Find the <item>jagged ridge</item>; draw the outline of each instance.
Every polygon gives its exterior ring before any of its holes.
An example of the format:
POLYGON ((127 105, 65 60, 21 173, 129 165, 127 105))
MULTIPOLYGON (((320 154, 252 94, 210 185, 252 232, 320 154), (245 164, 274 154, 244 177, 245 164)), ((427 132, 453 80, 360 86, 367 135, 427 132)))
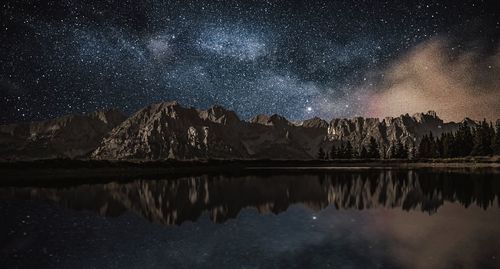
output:
MULTIPOLYGON (((4 147, 0 153, 0 159, 29 159, 63 157, 77 158, 114 159, 156 160, 161 159, 205 159, 210 158, 233 159, 311 159, 316 157, 319 147, 328 148, 343 141, 350 141, 357 150, 362 145, 368 144, 370 137, 374 137, 381 146, 381 150, 389 151, 390 145, 400 140, 409 147, 417 144, 423 135, 432 132, 436 135, 458 129, 458 123, 445 123, 432 111, 411 116, 407 114, 396 118, 389 117, 382 120, 371 118, 333 119, 329 122, 316 117, 299 123, 293 123, 279 115, 259 115, 247 121, 240 120, 236 113, 217 105, 206 110, 182 107, 178 102, 164 102, 145 107, 126 119, 122 114, 116 111, 98 112, 82 115, 71 115, 48 121, 25 124, 0 126, 0 145, 4 147)), ((470 125, 473 121, 466 119, 470 125)))

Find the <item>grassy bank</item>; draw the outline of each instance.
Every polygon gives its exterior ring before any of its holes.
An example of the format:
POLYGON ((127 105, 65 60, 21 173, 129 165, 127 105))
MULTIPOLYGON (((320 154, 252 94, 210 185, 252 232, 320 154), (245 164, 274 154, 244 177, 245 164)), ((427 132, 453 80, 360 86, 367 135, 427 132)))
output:
POLYGON ((65 182, 82 181, 86 183, 119 180, 135 179, 142 177, 155 178, 207 174, 229 174, 238 175, 250 173, 311 173, 321 171, 331 171, 337 169, 375 169, 386 168, 397 169, 420 168, 437 168, 466 169, 483 168, 500 169, 500 155, 491 157, 475 157, 444 159, 426 159, 412 160, 392 159, 388 160, 372 159, 338 160, 215 160, 217 159, 182 161, 175 160, 153 161, 123 161, 59 159, 13 162, 0 162, 1 179, 0 184, 22 184, 52 181, 65 182))

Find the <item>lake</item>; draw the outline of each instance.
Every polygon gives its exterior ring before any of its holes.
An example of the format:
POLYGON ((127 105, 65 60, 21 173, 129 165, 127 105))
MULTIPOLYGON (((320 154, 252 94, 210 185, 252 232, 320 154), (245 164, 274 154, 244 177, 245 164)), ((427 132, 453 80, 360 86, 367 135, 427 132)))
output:
POLYGON ((125 181, 112 178, 102 184, 38 184, 34 186, 0 186, 0 263, 3 268, 347 268, 500 268, 500 173, 493 169, 339 169, 311 171, 255 171, 240 175, 230 174, 211 174, 198 176, 157 179, 140 178, 125 181))

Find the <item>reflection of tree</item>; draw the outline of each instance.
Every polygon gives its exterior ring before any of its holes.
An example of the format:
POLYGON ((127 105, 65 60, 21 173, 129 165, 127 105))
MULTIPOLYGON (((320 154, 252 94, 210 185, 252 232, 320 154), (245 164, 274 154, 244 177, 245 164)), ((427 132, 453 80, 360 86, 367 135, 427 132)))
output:
POLYGON ((205 176, 163 180, 139 180, 124 184, 112 183, 101 185, 86 185, 63 189, 33 188, 14 188, 0 191, 1 196, 23 197, 50 200, 69 208, 95 210, 101 214, 115 216, 127 210, 133 211, 152 221, 165 224, 179 224, 187 220, 196 221, 205 211, 217 223, 237 216, 241 209, 248 207, 256 208, 260 213, 279 213, 284 211, 292 204, 302 204, 314 210, 319 210, 330 205, 340 209, 363 209, 380 207, 399 208, 406 210, 418 210, 433 213, 446 201, 459 203, 466 207, 475 204, 484 208, 492 207, 500 192, 500 182, 494 179, 495 175, 476 173, 450 173, 430 171, 384 170, 382 171, 338 171, 331 173, 276 175, 259 176, 253 175, 236 177, 222 176, 205 176))

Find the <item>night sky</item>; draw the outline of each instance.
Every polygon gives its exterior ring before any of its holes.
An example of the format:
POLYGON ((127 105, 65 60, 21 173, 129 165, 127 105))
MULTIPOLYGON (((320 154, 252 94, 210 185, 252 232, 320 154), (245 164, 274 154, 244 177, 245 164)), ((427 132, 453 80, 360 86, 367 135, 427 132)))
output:
POLYGON ((0 122, 5 123, 47 119, 70 113, 79 113, 115 107, 129 114, 153 102, 176 100, 184 105, 204 108, 219 104, 236 111, 244 120, 258 113, 281 114, 293 120, 314 117, 383 116, 434 109, 446 119, 458 119, 464 116, 500 118, 500 46, 500 11, 493 1, 415 1, 411 4, 388 1, 164 1, 157 0, 143 1, 122 0, 118 1, 8 1, 3 1, 0 22, 0 122))

